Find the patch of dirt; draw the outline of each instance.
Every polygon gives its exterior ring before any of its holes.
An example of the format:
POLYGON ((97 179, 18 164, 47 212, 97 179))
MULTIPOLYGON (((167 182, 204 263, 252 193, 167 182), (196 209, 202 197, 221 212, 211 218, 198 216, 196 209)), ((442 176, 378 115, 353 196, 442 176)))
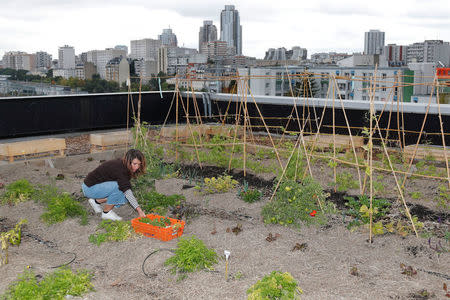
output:
MULTIPOLYGON (((100 158, 87 159, 92 155, 76 155, 58 163, 53 168, 44 162, 32 164, 18 163, 0 169, 0 181, 8 184, 18 179, 26 178, 34 184, 54 184, 59 188, 75 195, 89 211, 88 225, 82 226, 77 219, 69 219, 59 224, 45 225, 40 218, 45 209, 40 204, 30 201, 14 206, 0 206, 0 226, 1 230, 10 228, 22 218, 28 219, 21 246, 10 246, 9 263, 1 268, 0 294, 4 292, 8 284, 14 281, 26 266, 30 265, 37 275, 42 276, 53 271, 53 267, 70 262, 69 266, 74 269, 88 269, 94 273, 94 291, 86 295, 84 299, 240 299, 246 298, 246 290, 264 276, 275 270, 290 272, 304 292, 301 299, 408 299, 423 288, 438 299, 444 298, 442 286, 450 264, 450 252, 439 253, 431 249, 427 239, 413 236, 402 237, 395 235, 376 236, 372 244, 367 243, 368 233, 362 229, 351 233, 340 216, 333 217, 324 227, 304 226, 300 230, 278 225, 267 225, 263 223, 260 214, 261 208, 269 201, 270 195, 265 195, 260 202, 248 204, 238 198, 236 189, 225 194, 200 195, 192 188, 183 188, 184 185, 193 185, 186 179, 175 178, 155 181, 155 187, 158 192, 166 194, 183 194, 186 198, 185 213, 188 217, 183 236, 195 235, 216 251, 220 257, 214 272, 203 271, 189 274, 185 280, 179 282, 164 265, 164 261, 172 254, 167 251, 161 251, 144 261, 151 252, 157 249, 174 249, 178 240, 165 242, 145 237, 137 237, 125 242, 107 243, 97 246, 88 241, 89 235, 95 232, 101 220, 90 208, 85 198, 81 196, 80 185, 85 175, 100 164, 100 158), (401 263, 416 269, 418 274, 412 277, 402 274, 401 263), (231 251, 228 269, 229 279, 225 278, 224 250, 231 251), (239 225, 241 231, 237 234, 227 233, 227 228, 235 228, 239 225), (64 180, 55 180, 57 174, 64 174, 64 180), (157 274, 148 278, 142 271, 143 264, 147 274, 157 274), (352 267, 357 271, 357 276, 351 274, 352 267)), ((274 181, 256 176, 245 180, 253 186, 270 190, 274 181)), ((123 206, 115 211, 127 221, 138 216, 130 206, 123 206)), ((344 193, 331 193, 330 199, 339 207, 345 207, 344 193)), ((426 206, 435 215, 427 219, 430 225, 445 227, 445 223, 437 224, 435 216, 448 219, 448 215, 437 215, 432 207, 426 206)), ((218 176, 224 171, 212 168, 201 176, 218 176)), ((439 240, 447 250, 450 246, 443 238, 433 238, 432 243, 433 248, 439 240)))

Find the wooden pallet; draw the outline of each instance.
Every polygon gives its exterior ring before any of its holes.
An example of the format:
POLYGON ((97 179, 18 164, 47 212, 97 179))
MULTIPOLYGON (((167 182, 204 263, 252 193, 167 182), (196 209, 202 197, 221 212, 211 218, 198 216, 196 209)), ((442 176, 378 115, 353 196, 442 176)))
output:
MULTIPOLYGON (((339 148, 347 151, 352 149, 352 144, 351 142, 353 139, 353 143, 356 149, 361 148, 364 144, 364 138, 359 136, 352 136, 352 139, 350 139, 350 136, 344 135, 335 135, 335 138, 333 138, 333 135, 319 135, 315 143, 315 149, 327 149, 334 144, 336 148, 339 148)), ((317 136, 314 135, 310 135, 308 136, 304 136, 304 139, 307 144, 311 146, 314 142, 317 136)))
POLYGON ((91 153, 105 150, 118 148, 126 146, 132 143, 133 139, 132 135, 130 131, 119 131, 115 132, 91 134, 90 135, 91 153))
MULTIPOLYGON (((417 151, 415 155, 415 159, 424 159, 428 157, 432 157, 436 160, 445 162, 445 156, 444 149, 442 146, 426 145, 419 145, 417 149, 417 151)), ((403 153, 404 159, 409 161, 412 157, 414 153, 415 147, 417 145, 409 145, 404 148, 404 152, 403 153)), ((450 159, 450 147, 446 147, 447 160, 448 159, 450 159)))
POLYGON ((47 156, 56 152, 61 156, 64 156, 64 152, 66 148, 66 144, 65 139, 61 138, 48 138, 42 139, 28 141, 16 142, 0 144, 0 159, 4 159, 6 158, 11 162, 13 162, 15 158, 19 158, 23 157, 26 158, 40 156, 47 156))

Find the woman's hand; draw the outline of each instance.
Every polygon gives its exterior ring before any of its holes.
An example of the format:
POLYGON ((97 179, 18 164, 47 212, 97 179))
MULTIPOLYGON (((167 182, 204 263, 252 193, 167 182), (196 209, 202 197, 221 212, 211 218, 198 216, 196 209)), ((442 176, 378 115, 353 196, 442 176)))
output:
POLYGON ((136 210, 138 213, 139 217, 146 217, 145 213, 143 211, 140 207, 137 207, 136 210))

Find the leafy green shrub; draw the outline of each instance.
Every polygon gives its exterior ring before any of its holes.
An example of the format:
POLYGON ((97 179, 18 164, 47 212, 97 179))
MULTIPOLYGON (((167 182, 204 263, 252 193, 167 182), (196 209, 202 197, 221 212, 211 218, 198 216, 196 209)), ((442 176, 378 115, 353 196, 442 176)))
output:
POLYGON ((42 185, 37 190, 34 196, 35 201, 40 202, 46 205, 46 212, 41 217, 44 222, 48 224, 53 224, 62 222, 68 218, 80 217, 80 223, 85 226, 88 222, 86 209, 76 200, 71 195, 66 192, 61 191, 56 187, 52 185, 42 185))
POLYGON ((254 189, 250 189, 247 182, 245 182, 244 185, 243 190, 238 193, 238 196, 245 202, 249 203, 253 203, 258 201, 261 199, 262 193, 258 190, 254 189))
POLYGON ((141 208, 145 211, 153 211, 156 213, 163 215, 167 212, 167 208, 170 206, 175 206, 179 204, 186 199, 183 195, 176 194, 168 196, 159 193, 154 190, 149 191, 140 195, 141 200, 140 203, 141 208))
POLYGON ((300 294, 303 294, 302 290, 298 286, 297 281, 293 278, 291 274, 287 272, 283 273, 277 271, 273 271, 270 275, 266 275, 264 278, 260 280, 247 290, 248 300, 271 299, 300 299, 300 294))
POLYGON ((357 180, 354 180, 352 174, 348 172, 343 171, 336 174, 336 179, 337 189, 340 193, 341 192, 347 191, 351 189, 355 189, 359 188, 359 184, 357 180))
POLYGON ((25 179, 21 179, 14 182, 6 186, 6 191, 1 197, 1 204, 7 204, 14 205, 18 203, 23 202, 30 200, 32 196, 36 191, 36 190, 33 186, 29 181, 25 179))
POLYGON ((331 203, 325 203, 328 194, 324 192, 320 184, 310 178, 306 178, 301 184, 293 180, 286 180, 281 183, 273 200, 265 205, 262 210, 262 215, 265 223, 277 223, 281 225, 294 225, 300 228, 300 222, 325 224, 327 220, 326 214, 333 210, 331 203), (325 211, 323 213, 320 207, 320 203, 325 211))
POLYGON ((132 236, 133 232, 130 222, 123 221, 102 220, 97 229, 105 231, 98 233, 89 235, 89 242, 97 245, 98 246, 104 242, 113 241, 117 242, 120 241, 124 241, 128 239, 132 236))
POLYGON ((234 188, 235 188, 238 183, 239 182, 231 178, 233 176, 225 175, 218 176, 220 177, 205 178, 202 186, 196 186, 195 188, 201 192, 203 194, 225 193, 234 188))
POLYGON ((24 300, 28 299, 32 300, 37 299, 64 299, 67 295, 76 296, 81 296, 94 289, 91 280, 93 276, 88 271, 82 270, 75 273, 67 268, 61 268, 45 276, 43 280, 38 283, 35 275, 32 270, 26 270, 18 276, 18 280, 9 285, 5 294, 0 296, 1 299, 19 299, 24 300))
POLYGON ((65 193, 61 193, 50 198, 47 204, 47 210, 41 217, 44 222, 48 224, 53 224, 62 222, 69 217, 71 218, 76 217, 81 217, 81 224, 87 224, 87 214, 86 209, 69 194, 65 193))
MULTIPOLYGON (((175 250, 175 255, 171 257, 165 261, 165 265, 171 266, 172 274, 177 272, 184 273, 192 272, 204 269, 212 269, 213 264, 217 263, 218 257, 217 253, 213 250, 206 247, 202 240, 199 239, 194 236, 189 237, 181 237, 177 244, 178 248, 175 250)), ((186 276, 181 276, 180 279, 182 279, 186 276)))
MULTIPOLYGON (((344 197, 344 199, 348 201, 345 205, 349 207, 346 213, 355 219, 348 225, 348 229, 354 226, 358 226, 364 224, 368 224, 370 221, 370 199, 367 195, 362 195, 357 198, 353 197, 344 197)), ((379 220, 385 216, 389 211, 391 204, 388 200, 381 198, 373 198, 372 205, 372 211, 373 221, 375 222, 379 220)))

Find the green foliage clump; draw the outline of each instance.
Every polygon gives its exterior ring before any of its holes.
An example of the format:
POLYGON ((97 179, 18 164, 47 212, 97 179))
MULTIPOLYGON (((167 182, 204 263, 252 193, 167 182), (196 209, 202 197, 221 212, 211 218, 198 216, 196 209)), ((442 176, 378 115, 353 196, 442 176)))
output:
POLYGON ((259 190, 253 189, 249 189, 246 191, 241 191, 239 194, 239 195, 243 201, 249 203, 253 203, 259 201, 261 198, 262 194, 259 190))
POLYGON ((6 204, 14 205, 18 203, 23 202, 30 200, 32 196, 36 191, 36 190, 33 186, 28 180, 24 179, 20 179, 6 186, 6 191, 1 197, 1 202, 3 205, 6 204))
MULTIPOLYGON (((165 261, 165 265, 170 266, 173 274, 177 272, 184 273, 192 272, 204 269, 212 269, 213 264, 217 263, 218 257, 217 253, 212 249, 207 248, 203 241, 199 239, 194 236, 189 237, 191 238, 186 237, 180 238, 177 244, 178 247, 175 251, 175 255, 171 257, 165 261)), ((186 276, 181 276, 180 279, 182 279, 186 276)))
POLYGON ((23 219, 17 223, 14 228, 6 232, 1 232, 0 235, 1 248, 0 257, 0 266, 8 263, 8 253, 9 245, 20 245, 21 241, 21 227, 22 225, 28 223, 27 219, 23 219))
POLYGON ((269 275, 267 275, 252 286, 247 290, 248 300, 271 299, 281 299, 285 300, 292 299, 300 299, 300 294, 303 294, 302 290, 298 286, 297 281, 293 278, 291 274, 287 272, 283 273, 278 271, 274 271, 269 275))
POLYGON ((53 224, 62 222, 68 218, 80 217, 81 219, 80 224, 85 225, 88 223, 87 218, 87 212, 85 208, 68 193, 59 191, 55 186, 48 186, 42 186, 36 193, 35 200, 43 203, 47 206, 47 210, 41 217, 44 222, 48 224, 53 224))
POLYGON ((94 289, 91 280, 93 276, 88 271, 82 270, 75 273, 66 267, 63 267, 44 277, 42 281, 38 282, 34 273, 32 270, 26 270, 18 276, 18 280, 9 285, 5 294, 0 296, 1 299, 19 299, 23 300, 48 299, 65 299, 66 295, 77 296, 81 296, 94 289))
POLYGON ((435 201, 437 202, 437 206, 445 211, 446 211, 449 209, 450 205, 450 191, 447 187, 447 186, 443 184, 438 186, 438 196, 435 197, 435 201))
POLYGON ((124 241, 128 239, 132 236, 133 231, 130 222, 123 221, 102 220, 97 229, 105 231, 98 233, 89 235, 89 242, 97 245, 98 246, 102 243, 112 241, 116 242, 120 241, 124 241))
POLYGON ((347 191, 351 189, 355 189, 359 188, 359 184, 357 180, 354 180, 352 174, 348 172, 343 171, 336 174, 336 179, 337 189, 340 193, 341 192, 347 191))
POLYGON ((159 218, 151 219, 146 217, 144 218, 139 219, 140 222, 148 224, 159 227, 165 227, 171 225, 171 221, 170 218, 163 217, 159 218))
POLYGON ((197 185, 195 188, 201 192, 203 194, 225 193, 234 188, 235 188, 238 183, 239 182, 231 178, 233 176, 225 175, 218 176, 220 177, 205 178, 202 186, 197 185))
POLYGON ((255 189, 250 189, 247 182, 244 182, 244 185, 243 190, 238 193, 238 196, 245 202, 249 203, 253 203, 259 201, 261 198, 262 194, 259 190, 255 189))
POLYGON ((145 211, 152 211, 159 214, 165 215, 169 206, 173 206, 180 205, 186 198, 182 195, 176 194, 167 196, 159 193, 154 190, 144 193, 140 194, 139 197, 141 199, 140 204, 141 208, 145 211))
POLYGON ((324 192, 320 184, 310 178, 306 178, 301 184, 293 180, 285 180, 280 185, 273 200, 265 205, 262 210, 262 215, 265 223, 277 223, 281 225, 293 225, 299 228, 302 221, 308 224, 318 223, 323 225, 327 220, 326 214, 333 211, 331 204, 326 202, 328 194, 324 192), (320 206, 324 209, 322 210, 320 206))
MULTIPOLYGON (((348 211, 347 209, 346 214, 351 216, 355 219, 349 223, 348 228, 364 224, 368 224, 370 221, 370 199, 367 195, 362 195, 357 198, 353 197, 344 197, 344 199, 348 201, 345 205, 348 206, 348 211)), ((388 200, 381 198, 373 198, 372 203, 372 217, 374 222, 378 221, 386 215, 389 211, 391 204, 388 200)))

